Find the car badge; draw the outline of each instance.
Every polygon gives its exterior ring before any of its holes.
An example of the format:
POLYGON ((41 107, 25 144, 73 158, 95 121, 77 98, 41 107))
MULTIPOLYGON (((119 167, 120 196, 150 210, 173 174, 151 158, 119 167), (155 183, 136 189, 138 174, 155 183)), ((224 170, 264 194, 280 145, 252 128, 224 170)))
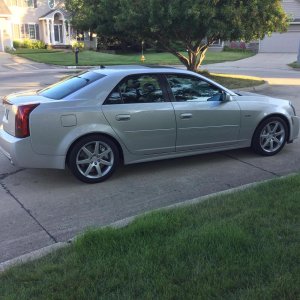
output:
POLYGON ((6 120, 8 120, 9 112, 9 110, 7 109, 5 109, 5 115, 4 113, 6 120))

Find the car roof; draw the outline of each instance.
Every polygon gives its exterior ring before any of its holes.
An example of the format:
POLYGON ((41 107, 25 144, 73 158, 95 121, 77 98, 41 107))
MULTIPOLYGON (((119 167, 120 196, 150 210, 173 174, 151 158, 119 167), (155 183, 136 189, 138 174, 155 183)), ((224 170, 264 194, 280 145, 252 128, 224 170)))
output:
POLYGON ((120 73, 125 74, 129 74, 150 73, 159 73, 166 72, 171 73, 169 72, 181 73, 185 73, 189 72, 187 70, 183 70, 176 68, 167 66, 151 65, 116 65, 114 66, 100 66, 97 68, 93 68, 91 71, 107 75, 120 74, 120 73))

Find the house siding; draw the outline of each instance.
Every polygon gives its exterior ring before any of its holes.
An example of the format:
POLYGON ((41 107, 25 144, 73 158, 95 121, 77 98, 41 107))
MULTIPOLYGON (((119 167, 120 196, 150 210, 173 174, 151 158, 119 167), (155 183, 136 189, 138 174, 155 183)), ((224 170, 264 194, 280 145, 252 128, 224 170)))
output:
MULTIPOLYGON (((45 31, 46 21, 44 20, 39 20, 42 16, 46 15, 52 11, 57 10, 63 11, 65 7, 63 0, 56 0, 54 9, 51 9, 48 5, 48 0, 32 0, 30 8, 25 0, 4 0, 10 11, 11 15, 9 21, 11 28, 11 34, 9 38, 12 40, 22 39, 27 38, 31 39, 42 40, 46 43, 50 40, 45 35, 46 29, 45 31)), ((64 39, 65 43, 67 41, 65 37, 64 39)))
MULTIPOLYGON (((4 0, 9 8, 12 14, 12 18, 11 19, 13 23, 14 24, 18 24, 33 23, 38 24, 39 22, 39 18, 47 13, 52 10, 50 9, 48 5, 48 1, 46 0, 36 0, 36 7, 37 8, 18 5, 18 6, 12 5, 17 2, 14 0, 4 0)), ((59 9, 64 8, 64 5, 63 1, 57 1, 55 2, 56 4, 55 8, 59 9)), ((18 3, 22 4, 25 1, 19 0, 18 3)))
POLYGON ((261 40, 259 47, 259 52, 280 53, 297 53, 299 48, 300 40, 300 25, 298 20, 300 19, 300 0, 282 0, 282 5, 287 14, 291 16, 292 20, 287 32, 285 33, 273 33, 270 37, 268 36, 261 40))
POLYGON ((293 19, 299 19, 300 17, 300 1, 292 0, 287 0, 282 2, 282 5, 287 14, 291 15, 293 19))

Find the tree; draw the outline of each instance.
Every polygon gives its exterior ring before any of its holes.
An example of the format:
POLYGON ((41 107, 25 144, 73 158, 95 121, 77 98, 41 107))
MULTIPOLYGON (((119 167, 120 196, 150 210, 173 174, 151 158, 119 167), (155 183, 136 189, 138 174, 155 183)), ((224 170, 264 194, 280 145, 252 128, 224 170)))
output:
MULTIPOLYGON (((92 16, 88 16, 89 22, 93 24, 93 29, 101 34, 118 36, 136 40, 144 40, 149 44, 156 45, 176 56, 189 70, 196 71, 201 64, 210 45, 219 40, 241 40, 248 41, 264 37, 265 35, 275 31, 281 32, 286 30, 289 20, 283 9, 279 0, 183 0, 95 0, 90 4, 91 0, 67 0, 67 8, 73 13, 76 20, 76 8, 71 2, 83 1, 87 7, 93 6, 92 11, 92 16), (179 51, 180 48, 187 51, 186 55, 179 51)), ((83 20, 77 21, 78 25, 87 23, 83 20)))

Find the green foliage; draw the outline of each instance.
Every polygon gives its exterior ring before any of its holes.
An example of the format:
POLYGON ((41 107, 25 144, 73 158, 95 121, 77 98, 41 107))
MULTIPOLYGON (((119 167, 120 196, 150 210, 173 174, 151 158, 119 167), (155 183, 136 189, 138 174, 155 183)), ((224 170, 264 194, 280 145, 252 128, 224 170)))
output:
POLYGON ((288 63, 289 66, 296 69, 300 69, 300 63, 298 63, 297 61, 289 64, 288 63))
POLYGON ((10 48, 12 47, 5 46, 4 52, 5 51, 7 53, 14 54, 15 52, 15 48, 10 48))
POLYGON ((84 42, 76 41, 77 40, 72 40, 71 43, 72 50, 75 51, 76 48, 78 48, 80 52, 81 51, 84 49, 84 42))
POLYGON ((242 53, 247 52, 253 52, 252 50, 240 48, 232 48, 228 46, 224 46, 223 51, 226 52, 244 52, 242 53))
POLYGON ((134 40, 144 40, 153 46, 165 49, 178 57, 180 61, 190 69, 195 70, 201 65, 209 45, 218 40, 243 40, 248 41, 253 39, 262 38, 268 33, 275 31, 285 31, 288 25, 288 18, 281 6, 280 0, 201 0, 174 0, 170 1, 156 0, 95 0, 66 0, 66 6, 73 14, 74 25, 83 29, 87 27, 101 35, 116 36, 134 40), (189 53, 185 56, 177 52, 179 42, 182 49, 187 49, 189 53))
POLYGON ((46 47, 45 43, 44 42, 40 40, 35 40, 25 39, 23 40, 17 40, 13 41, 13 45, 15 49, 21 48, 36 49, 45 49, 46 47))
POLYGON ((21 47, 23 43, 19 40, 14 40, 13 43, 13 47, 16 49, 21 48, 21 47))

